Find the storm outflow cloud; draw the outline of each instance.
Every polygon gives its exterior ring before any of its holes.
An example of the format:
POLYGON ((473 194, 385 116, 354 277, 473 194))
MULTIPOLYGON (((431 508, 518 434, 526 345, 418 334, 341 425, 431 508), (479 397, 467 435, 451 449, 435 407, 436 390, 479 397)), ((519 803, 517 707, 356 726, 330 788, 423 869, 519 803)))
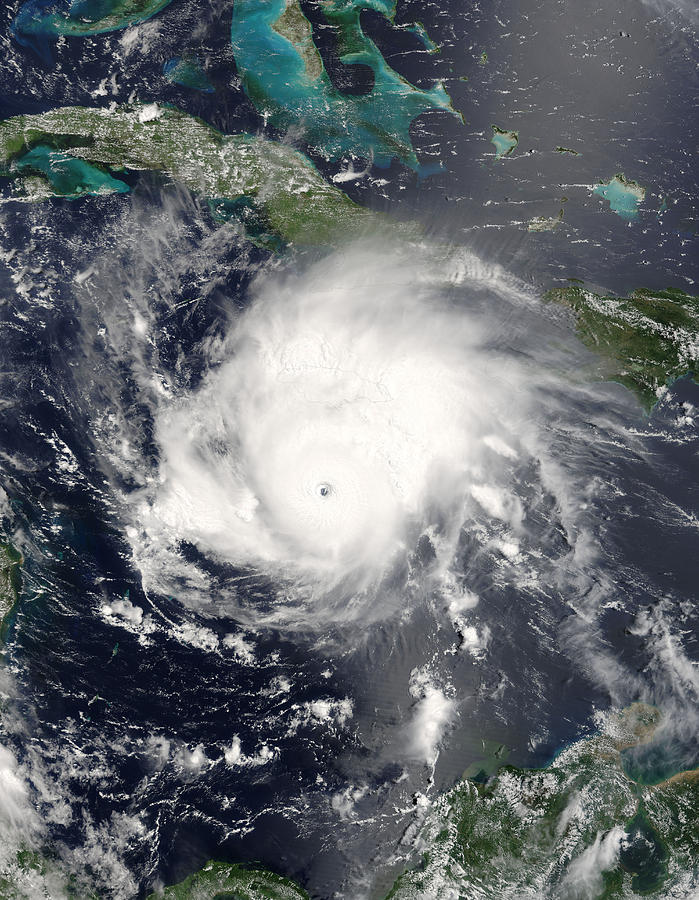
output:
POLYGON ((201 552, 233 565, 255 567, 315 595, 332 592, 337 596, 368 591, 407 560, 421 533, 433 528, 433 544, 451 551, 467 505, 492 512, 517 530, 523 513, 499 475, 518 456, 512 432, 525 431, 532 378, 525 366, 492 345, 493 324, 502 313, 498 305, 524 302, 501 273, 462 253, 458 259, 413 251, 361 247, 319 262, 302 274, 264 276, 255 286, 253 301, 212 356, 208 374, 197 391, 162 403, 156 414, 156 439, 160 453, 160 474, 138 511, 150 547, 187 541, 201 552))
POLYGON ((680 23, 683 20, 691 24, 695 29, 699 27, 699 8, 693 0, 644 0, 645 4, 663 20, 668 20, 671 24, 673 19, 677 19, 679 14, 680 23))

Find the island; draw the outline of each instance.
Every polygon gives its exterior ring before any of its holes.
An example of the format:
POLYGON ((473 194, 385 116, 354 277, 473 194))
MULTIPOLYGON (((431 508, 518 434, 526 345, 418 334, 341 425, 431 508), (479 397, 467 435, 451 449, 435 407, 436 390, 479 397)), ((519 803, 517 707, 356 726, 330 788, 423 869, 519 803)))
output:
POLYGON ((604 198, 609 204, 611 210, 621 217, 627 220, 634 220, 638 213, 638 208, 645 198, 646 191, 644 187, 632 180, 626 178, 623 173, 619 173, 606 182, 601 182, 592 187, 592 192, 604 198))
MULTIPOLYGON (((76 197, 130 191, 128 174, 146 170, 161 173, 206 199, 216 218, 240 220, 248 238, 273 250, 289 244, 310 246, 341 245, 369 234, 419 240, 419 226, 399 223, 358 205, 322 177, 310 161, 289 146, 249 134, 224 135, 200 119, 174 108, 153 103, 94 108, 66 107, 35 115, 18 116, 0 122, 0 174, 19 182, 18 199, 39 200, 51 197, 76 197)), ((682 376, 698 372, 699 299, 680 290, 636 290, 626 298, 597 294, 576 282, 549 291, 544 299, 571 308, 579 338, 602 358, 601 377, 629 386, 649 411, 665 385, 682 376)), ((563 216, 542 218, 529 222, 531 232, 556 228, 563 216)), ((497 129, 499 135, 517 135, 497 129)))
POLYGON ((496 158, 502 158, 511 155, 518 143, 519 138, 518 132, 501 129, 494 123, 491 127, 493 133, 490 142, 496 147, 496 158))
MULTIPOLYGON (((671 896, 690 896, 697 883, 696 861, 699 857, 699 827, 695 814, 699 798, 699 769, 677 772, 660 781, 643 778, 628 761, 627 754, 654 741, 662 718, 658 708, 637 702, 626 708, 601 715, 599 732, 568 745, 544 768, 527 769, 504 764, 502 746, 481 766, 473 764, 453 789, 419 805, 425 811, 409 843, 404 870, 396 879, 384 900, 422 900, 426 897, 578 896, 574 890, 584 880, 588 895, 611 900, 640 895, 658 900, 671 896)), ((306 890, 282 875, 249 865, 211 860, 182 880, 149 895, 148 900, 164 897, 176 900, 310 900, 306 890)), ((0 880, 1 896, 23 900, 36 896, 36 887, 48 890, 46 896, 97 900, 87 873, 68 872, 59 858, 50 852, 22 849, 0 880)))
MULTIPOLYGON (((660 900, 668 896, 688 896, 695 879, 695 863, 699 849, 699 826, 693 813, 699 800, 699 770, 684 771, 649 785, 629 772, 626 753, 653 740, 662 717, 659 710, 644 703, 637 703, 602 716, 600 732, 569 745, 544 769, 526 769, 503 764, 503 748, 499 746, 492 759, 470 766, 462 780, 452 790, 432 800, 411 844, 418 861, 399 875, 384 900, 422 900, 426 897, 578 896, 575 891, 583 880, 590 896, 610 899, 641 895, 660 900)), ((202 869, 151 897, 210 900, 229 895, 244 900, 307 900, 308 895, 291 881, 267 871, 229 863, 210 861, 202 869)))
POLYGON ((557 216, 553 217, 537 216, 530 220, 528 224, 528 231, 533 232, 553 231, 563 222, 564 211, 563 207, 561 207, 557 216))
POLYGON ((269 234, 288 244, 321 245, 360 237, 370 230, 401 231, 401 227, 351 201, 341 190, 326 182, 311 162, 288 145, 246 134, 224 135, 200 119, 174 108, 153 103, 94 108, 66 107, 35 115, 17 116, 0 122, 0 174, 17 180, 25 198, 33 201, 51 196, 72 197, 128 190, 124 175, 146 170, 161 173, 207 200, 217 217, 237 217, 246 222, 249 237, 264 243, 269 234))
POLYGON ((439 46, 431 39, 423 23, 419 22, 414 22, 416 23, 404 26, 405 30, 415 35, 421 42, 425 51, 431 54, 435 54, 440 52, 439 46))
POLYGON ((639 288, 625 298, 594 293, 578 282, 568 286, 552 289, 545 294, 545 300, 568 307, 574 315, 576 332, 584 344, 601 357, 601 377, 624 385, 636 395, 646 411, 650 411, 657 402, 666 385, 685 375, 696 377, 699 371, 699 297, 690 295, 678 289, 654 290, 639 288))
POLYGON ((69 198, 75 198, 85 194, 128 193, 131 187, 123 181, 113 177, 108 172, 91 165, 67 152, 55 149, 48 145, 38 144, 14 160, 13 171, 24 178, 25 185, 35 197, 58 195, 69 198))
MULTIPOLYGON (((420 166, 412 144, 409 127, 421 113, 441 109, 461 119, 443 85, 438 82, 429 90, 418 89, 389 66, 375 43, 365 34, 360 21, 362 11, 369 8, 394 23, 397 0, 325 0, 318 8, 329 26, 336 30, 337 55, 342 65, 369 67, 374 83, 367 94, 344 93, 336 88, 314 43, 311 23, 305 16, 299 0, 236 0, 232 9, 231 41, 237 67, 246 94, 268 123, 282 132, 289 132, 327 158, 359 157, 385 168, 394 159, 426 176, 435 166, 420 166)), ((12 23, 12 34, 18 42, 32 47, 46 62, 51 62, 50 42, 62 36, 81 37, 114 31, 146 21, 168 6, 171 0, 26 0, 12 23)), ((214 89, 196 62, 185 57, 166 61, 163 74, 175 83, 209 93, 214 89)), ((409 26, 430 53, 438 50, 421 23, 409 26)))
POLYGON ((0 644, 4 642, 12 615, 16 608, 18 600, 20 584, 20 570, 23 560, 22 555, 7 542, 0 542, 0 644))

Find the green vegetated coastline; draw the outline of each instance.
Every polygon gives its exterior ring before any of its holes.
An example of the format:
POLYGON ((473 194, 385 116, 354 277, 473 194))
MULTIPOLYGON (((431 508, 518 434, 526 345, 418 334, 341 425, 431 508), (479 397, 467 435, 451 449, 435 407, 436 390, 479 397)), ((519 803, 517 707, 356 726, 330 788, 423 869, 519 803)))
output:
MULTIPOLYGON (((71 197, 129 191, 124 172, 157 171, 207 199, 218 218, 236 218, 244 223, 249 238, 261 244, 340 245, 369 233, 418 238, 417 226, 400 225, 354 203, 342 191, 326 182, 310 161, 286 145, 249 135, 224 135, 201 120, 173 108, 150 104, 99 109, 68 107, 33 116, 19 116, 0 122, 0 173, 19 181, 20 196, 33 201, 52 196, 71 197)), ((661 291, 638 289, 626 298, 597 294, 576 283, 549 291, 545 299, 569 307, 575 315, 577 333, 584 343, 603 358, 601 377, 620 382, 632 390, 647 410, 652 408, 665 384, 698 369, 699 299, 674 288, 661 291)), ((554 221, 535 223, 534 228, 554 227, 561 218, 554 221)))
MULTIPOLYGON (((680 773, 651 787, 631 779, 624 766, 623 752, 652 738, 661 716, 655 708, 637 702, 623 711, 608 715, 599 734, 570 745, 544 769, 526 769, 503 765, 492 776, 466 778, 431 804, 415 841, 415 859, 397 879, 384 900, 419 900, 452 896, 495 898, 522 896, 574 898, 581 878, 589 878, 589 895, 605 900, 639 897, 689 896, 698 881, 699 827, 693 814, 699 800, 699 770, 680 773)), ((165 889, 164 897, 210 900, 230 894, 243 900, 302 900, 309 895, 294 884, 269 872, 213 861, 178 884, 165 889)))
MULTIPOLYGON (((691 896, 699 883, 699 828, 695 814, 699 798, 699 770, 680 772, 660 783, 647 785, 630 777, 624 765, 624 752, 652 739, 661 716, 656 708, 638 702, 621 711, 607 714, 599 734, 568 745, 545 769, 525 769, 503 764, 490 776, 479 771, 430 803, 412 844, 414 850, 384 900, 422 900, 445 897, 511 898, 525 896, 574 900, 583 879, 588 895, 601 900, 627 900, 638 896, 661 900, 671 896, 691 896)), ((163 888, 147 897, 183 900, 310 900, 306 891, 287 878, 262 868, 211 860, 179 882, 163 888)), ((29 850, 20 852, 13 880, 0 880, 0 897, 15 900, 31 900, 36 883, 48 883, 60 889, 52 898, 98 899, 81 876, 66 873, 58 859, 29 850)))
MULTIPOLYGON (((603 859, 608 868, 599 868, 599 897, 609 898, 641 895, 660 898, 697 875, 693 861, 699 857, 699 834, 691 814, 699 799, 698 772, 685 772, 653 786, 632 779, 621 764, 621 751, 651 734, 658 716, 652 709, 638 705, 615 718, 602 735, 567 747, 546 770, 525 770, 503 765, 487 778, 467 778, 432 804, 417 839, 422 861, 399 876, 388 896, 392 900, 434 896, 445 890, 480 891, 483 896, 503 896, 538 885, 542 896, 563 895, 581 860, 603 859)), ((324 180, 311 163, 288 146, 248 135, 223 135, 200 120, 173 108, 144 104, 103 109, 65 108, 34 116, 18 116, 0 123, 0 173, 17 180, 26 200, 126 192, 129 185, 117 175, 145 170, 159 172, 207 199, 216 215, 236 214, 240 208, 254 208, 266 228, 286 243, 338 245, 378 229, 395 234, 396 225, 359 206, 324 180)), ((570 308, 581 340, 602 357, 602 377, 627 385, 650 410, 667 383, 698 368, 699 298, 675 289, 660 291, 638 289, 625 298, 594 293, 578 282, 547 292, 546 300, 570 308)), ((295 900, 308 897, 301 888, 273 873, 213 860, 178 884, 165 888, 165 897, 212 899, 229 894, 247 900, 295 900)), ((20 555, 6 544, 0 546, 0 619, 3 636, 17 602, 20 555)), ((16 871, 30 870, 42 879, 63 870, 58 860, 27 850, 18 857, 16 871)), ((19 879, 4 883, 5 897, 26 897, 19 879)), ((65 896, 94 897, 67 876, 65 896)))
POLYGON ((254 869, 244 866, 214 861, 209 861, 199 870, 177 884, 165 888, 162 893, 151 894, 146 900, 157 900, 160 896, 168 900, 217 900, 230 897, 236 900, 309 900, 309 895, 291 880, 267 871, 254 869))
MULTIPOLYGON (((283 130, 292 128, 319 152, 333 159, 348 153, 361 156, 379 165, 388 165, 393 159, 422 172, 411 141, 410 126, 425 111, 441 110, 460 118, 441 82, 426 91, 416 87, 389 66, 375 43, 363 32, 361 12, 368 9, 395 23, 396 0, 324 0, 319 9, 329 27, 335 30, 339 58, 346 66, 369 66, 375 83, 365 96, 336 89, 315 46, 311 24, 298 0, 236 0, 232 10, 231 43, 245 92, 257 109, 276 127, 283 130)), ((51 59, 48 43, 60 36, 83 37, 117 30, 146 21, 167 7, 172 0, 75 0, 64 7, 39 0, 26 0, 13 22, 11 30, 18 42, 31 45, 45 59, 51 59)), ((203 72, 198 72, 186 61, 173 61, 166 69, 167 78, 198 90, 212 90, 203 72)), ((410 28, 432 53, 438 49, 419 22, 410 28)))
POLYGON ((636 181, 628 179, 623 173, 619 173, 607 181, 596 184, 592 189, 593 193, 602 197, 608 202, 611 210, 621 217, 627 220, 632 220, 636 218, 640 204, 644 201, 646 194, 646 189, 636 181))
POLYGON ((247 134, 224 135, 200 119, 174 108, 150 104, 104 108, 66 107, 35 115, 22 115, 0 122, 0 174, 18 179, 27 199, 36 200, 52 196, 75 197, 123 190, 117 174, 147 170, 161 173, 208 200, 219 215, 234 216, 253 206, 257 214, 257 229, 252 238, 265 231, 288 243, 320 245, 345 241, 388 227, 388 221, 353 202, 339 189, 327 183, 309 160, 289 146, 247 134))
POLYGON ((681 773, 661 783, 648 787, 631 780, 623 765, 623 751, 651 738, 659 721, 658 710, 643 704, 637 704, 608 717, 599 735, 569 745, 545 769, 523 769, 507 765, 481 784, 466 779, 433 803, 417 839, 419 863, 399 876, 385 900, 422 900, 427 897, 455 896, 494 898, 529 896, 574 899, 584 880, 588 896, 604 900, 615 898, 689 896, 698 883, 699 826, 693 813, 699 800, 699 770, 681 773))
POLYGON ((18 602, 20 583, 20 571, 23 560, 22 555, 9 543, 0 541, 0 647, 4 642, 8 628, 18 602))
POLYGON ((503 129, 494 124, 491 127, 492 135, 489 141, 495 146, 496 152, 496 158, 499 159, 511 155, 517 146, 519 141, 519 132, 503 129))
POLYGON ((655 291, 641 287, 625 297, 593 293, 580 283, 548 291, 544 299, 570 308, 575 318, 576 331, 583 343, 601 357, 601 375, 604 379, 619 382, 634 392, 645 409, 650 412, 665 386, 680 377, 690 374, 696 379, 699 372, 699 298, 677 289, 655 291))
MULTIPOLYGON (((571 896, 584 861, 596 868, 598 898, 661 897, 697 887, 699 772, 683 772, 652 786, 633 780, 623 766, 623 751, 649 738, 658 723, 655 709, 637 704, 608 720, 601 734, 568 747, 544 770, 499 766, 485 777, 466 778, 432 803, 416 840, 418 857, 394 883, 386 900, 450 896, 571 896)), ((352 202, 343 192, 326 182, 308 159, 288 146, 248 134, 226 135, 180 110, 153 103, 97 109, 70 107, 0 121, 0 174, 15 179, 25 200, 95 196, 129 192, 128 173, 157 171, 207 200, 215 217, 241 219, 251 240, 264 244, 339 245, 378 230, 394 236, 401 227, 352 202)), ((391 21, 396 7, 388 0, 328 0, 322 13, 338 35, 341 61, 369 65, 377 85, 366 98, 343 94, 332 87, 299 1, 238 0, 233 10, 232 41, 249 98, 281 128, 301 127, 307 140, 334 158, 351 151, 385 164, 394 158, 415 169, 419 168, 409 135, 410 122, 427 109, 455 112, 441 84, 422 92, 392 71, 360 25, 360 12, 369 7, 391 21)), ((601 377, 626 385, 649 411, 668 382, 699 371, 699 298, 677 290, 636 290, 626 298, 594 293, 577 284, 549 291, 545 299, 571 309, 581 341, 601 356, 601 377)), ((285 877, 244 866, 212 860, 180 882, 150 896, 194 900, 308 900, 308 894, 285 877)), ((40 17, 29 3, 14 23, 18 33, 79 36, 109 31, 147 19, 164 8, 170 0, 113 0, 93 7, 102 14, 82 15, 48 12, 40 17)), ((60 888, 60 897, 92 897, 53 857, 25 849, 17 857, 17 871, 60 888)), ((0 640, 4 640, 18 600, 21 555, 8 544, 0 544, 0 640)), ((631 221, 645 197, 645 188, 620 174, 592 188, 619 215, 631 221)), ((177 59, 165 72, 173 81, 201 90, 211 89, 203 73, 177 59)), ((493 125, 491 139, 498 159, 514 154, 520 135, 493 125)), ((34 897, 17 881, 0 877, 0 898, 34 897)), ((564 215, 533 219, 529 231, 554 230, 564 215)), ((577 151, 557 146, 556 152, 578 155, 577 151)))

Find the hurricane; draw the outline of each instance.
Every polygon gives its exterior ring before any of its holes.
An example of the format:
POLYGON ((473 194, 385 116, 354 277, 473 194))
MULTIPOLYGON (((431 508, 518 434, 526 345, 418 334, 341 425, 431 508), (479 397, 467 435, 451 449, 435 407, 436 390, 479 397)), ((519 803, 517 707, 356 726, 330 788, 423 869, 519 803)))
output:
POLYGON ((418 530, 457 501, 474 469, 484 435, 503 426, 497 416, 503 393, 479 350, 479 326, 439 296, 434 285, 416 284, 417 266, 406 279, 395 261, 359 250, 341 259, 323 262, 302 278, 272 279, 258 286, 251 308, 235 323, 220 352, 220 360, 198 391, 159 411, 156 436, 163 454, 152 513, 177 535, 231 562, 264 565, 314 583, 360 590, 382 576, 418 530), (482 393, 490 379, 489 401, 483 402, 482 393))
MULTIPOLYGON (((261 270, 252 285, 245 309, 229 309, 226 331, 205 348, 205 373, 192 390, 176 386, 149 394, 158 465, 144 468, 142 487, 124 494, 128 533, 146 584, 162 593, 179 592, 186 604, 206 603, 211 564, 228 567, 217 583, 226 610, 306 625, 384 615, 402 602, 400 588, 420 577, 440 581, 451 569, 463 524, 485 515, 501 524, 513 540, 527 530, 514 463, 546 452, 544 420, 561 403, 560 392, 576 393, 548 364, 562 351, 541 341, 528 353, 512 352, 512 327, 537 317, 528 289, 496 266, 485 266, 475 255, 432 246, 369 246, 366 242, 322 258, 261 270), (240 602, 242 583, 261 576, 274 586, 276 603, 264 613, 240 602), (419 555, 428 544, 428 565, 419 555)), ((132 346, 152 339, 139 316, 132 346)))
POLYGON ((260 897, 276 900, 425 900, 432 898, 694 897, 697 892, 699 671, 696 571, 699 513, 695 471, 699 409, 698 181, 693 156, 697 1, 434 3, 391 0, 13 0, 2 8, 0 97, 0 898, 53 900, 260 897))
MULTIPOLYGON (((355 823, 378 811, 412 842, 430 800, 411 800, 445 772, 462 773, 461 746, 479 759, 482 733, 502 742, 489 712, 545 751, 548 731, 581 690, 621 707, 638 700, 663 706, 657 742, 628 756, 640 771, 655 763, 661 737, 666 766, 690 764, 695 680, 672 604, 645 578, 612 520, 639 521, 627 498, 636 478, 644 487, 644 502, 665 518, 673 540, 690 539, 669 499, 644 484, 651 437, 628 390, 597 381, 598 359, 572 335, 566 309, 542 301, 537 286, 471 247, 370 236, 335 250, 291 251, 282 258, 250 251, 231 226, 212 226, 191 196, 172 190, 153 211, 135 197, 87 248, 81 241, 64 249, 71 278, 31 270, 31 243, 13 259, 28 334, 47 328, 56 338, 52 367, 43 376, 23 367, 29 415, 19 420, 30 436, 48 395, 56 418, 16 474, 37 491, 64 491, 23 528, 22 553, 58 575, 49 578, 25 563, 37 618, 27 640, 44 633, 43 608, 53 609, 54 656, 84 718, 85 739, 71 752, 68 782, 65 739, 77 729, 61 712, 43 753, 22 754, 25 716, 6 715, 8 739, 0 762, 7 789, 8 840, 33 846, 55 831, 66 842, 62 857, 71 872, 99 858, 99 884, 115 884, 114 896, 134 896, 137 870, 156 871, 170 838, 156 823, 162 792, 185 790, 166 818, 200 834, 200 788, 212 801, 207 827, 212 845, 265 810, 268 783, 282 804, 303 771, 299 832, 338 827, 351 850, 350 890, 360 897, 365 846, 355 823), (124 786, 119 816, 78 818, 85 790, 110 791, 112 782, 124 786), (154 698, 147 678, 125 691, 124 668, 132 659, 166 685, 154 698), (646 669, 639 673, 617 651, 620 621, 646 669), (78 553, 89 516, 103 517, 99 541, 78 553), (98 689, 81 660, 87 644, 105 675, 98 689), (48 279, 61 300, 47 302, 48 279), (108 547, 109 567, 95 564, 108 547), (333 752, 347 761, 327 766, 333 752)), ((20 670, 10 698, 27 689, 20 670)), ((329 897, 334 868, 318 890, 329 897)))

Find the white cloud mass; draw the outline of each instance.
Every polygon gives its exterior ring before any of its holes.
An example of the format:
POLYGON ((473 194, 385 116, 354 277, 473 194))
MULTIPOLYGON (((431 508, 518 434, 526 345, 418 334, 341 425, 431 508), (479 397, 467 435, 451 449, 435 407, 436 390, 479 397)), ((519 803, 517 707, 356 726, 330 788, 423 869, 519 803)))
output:
MULTIPOLYGON (((314 622, 382 614, 380 609, 361 600, 407 563, 420 535, 430 532, 442 573, 447 571, 460 527, 470 512, 518 530, 524 513, 507 474, 521 453, 520 440, 537 429, 531 406, 537 386, 559 380, 493 336, 500 320, 531 313, 539 303, 511 278, 466 253, 450 255, 432 248, 359 247, 331 256, 298 273, 265 272, 253 287, 251 304, 233 319, 228 336, 209 347, 208 372, 195 391, 155 391, 155 436, 161 461, 156 476, 147 475, 144 490, 129 498, 135 515, 128 531, 146 586, 181 596, 185 572, 191 594, 206 597, 207 577, 194 565, 187 566, 177 548, 183 541, 225 564, 271 576, 286 601, 301 597, 312 601, 314 622)), ((304 622, 297 607, 288 621, 304 622)))

